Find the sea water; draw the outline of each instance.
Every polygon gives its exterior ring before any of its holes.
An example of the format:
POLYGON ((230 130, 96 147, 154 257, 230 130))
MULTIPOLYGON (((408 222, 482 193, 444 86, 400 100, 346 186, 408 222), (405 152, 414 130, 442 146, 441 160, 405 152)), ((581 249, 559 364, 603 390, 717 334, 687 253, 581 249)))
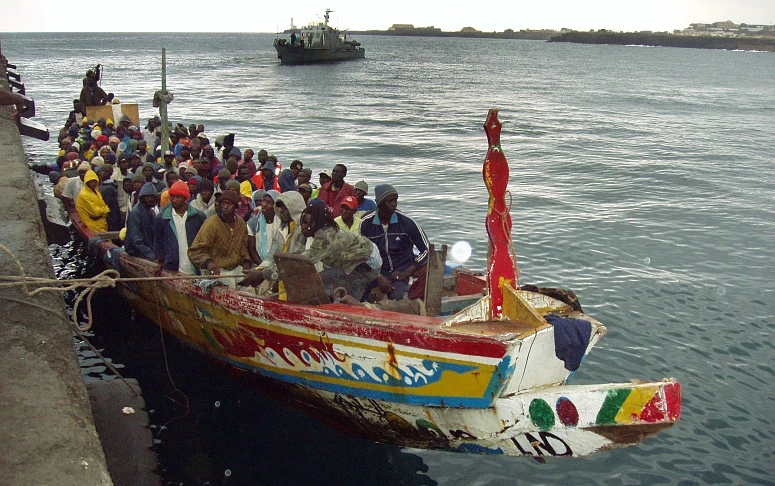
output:
MULTIPOLYGON (((273 34, 2 34, 2 51, 18 68, 42 120, 55 136, 79 92, 84 71, 100 62, 104 66, 102 87, 124 101, 138 102, 143 121, 157 113, 151 103, 153 92, 160 89, 161 47, 167 48, 167 87, 176 97, 168 109, 174 122, 204 124, 209 135, 235 133, 238 148, 266 149, 286 165, 298 158, 316 173, 344 162, 349 183, 364 179, 371 188, 386 181, 398 188, 400 209, 417 220, 433 243, 469 242, 473 250, 468 267, 486 267, 486 235, 483 224, 487 200, 480 167, 488 146, 482 127, 488 108, 501 108, 502 146, 511 168, 509 187, 514 240, 523 282, 574 289, 586 311, 606 324, 609 333, 587 358, 573 380, 580 384, 676 378, 683 384, 683 411, 678 424, 637 446, 578 459, 548 459, 545 465, 528 458, 485 457, 397 448, 346 437, 274 401, 177 343, 131 312, 117 295, 105 293, 92 336, 108 357, 141 382, 149 407, 163 479, 168 484, 524 484, 735 484, 772 483, 775 478, 775 284, 772 277, 775 254, 775 134, 774 59, 771 53, 548 43, 534 41, 360 36, 367 53, 366 60, 315 66, 281 66, 271 46, 273 34)), ((54 161, 57 143, 24 140, 28 156, 35 164, 54 161)), ((78 245, 51 248, 71 274, 83 261, 78 245)))

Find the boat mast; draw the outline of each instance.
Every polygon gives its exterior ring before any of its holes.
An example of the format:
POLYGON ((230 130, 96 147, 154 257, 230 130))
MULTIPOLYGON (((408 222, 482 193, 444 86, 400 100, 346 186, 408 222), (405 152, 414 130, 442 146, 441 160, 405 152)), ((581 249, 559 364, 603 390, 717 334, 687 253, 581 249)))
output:
POLYGON ((509 167, 500 143, 501 123, 498 119, 498 109, 491 109, 484 124, 484 128, 488 141, 488 150, 483 165, 483 179, 489 193, 488 212, 486 218, 486 227, 489 238, 490 246, 487 279, 487 289, 491 300, 490 319, 497 320, 502 315, 504 298, 503 286, 517 289, 519 273, 511 241, 511 233, 512 223, 505 197, 509 178, 509 167))
POLYGON ((162 161, 163 159, 163 155, 169 148, 170 136, 167 110, 167 106, 174 98, 173 94, 168 92, 166 88, 166 49, 162 48, 161 91, 156 91, 154 95, 153 106, 159 108, 159 110, 161 121, 161 143, 162 161))

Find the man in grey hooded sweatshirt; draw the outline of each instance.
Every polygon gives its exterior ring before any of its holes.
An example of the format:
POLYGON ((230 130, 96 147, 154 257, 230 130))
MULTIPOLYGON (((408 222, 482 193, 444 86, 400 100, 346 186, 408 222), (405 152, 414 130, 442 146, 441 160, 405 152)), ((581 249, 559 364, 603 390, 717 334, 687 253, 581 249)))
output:
POLYGON ((158 213, 158 197, 155 186, 152 182, 146 182, 139 191, 139 202, 128 215, 127 220, 127 232, 124 245, 125 249, 130 255, 146 259, 152 261, 156 262, 156 257, 154 249, 155 243, 155 231, 156 217, 158 213))
MULTIPOLYGON (((280 253, 300 254, 305 250, 307 238, 302 234, 300 223, 301 215, 306 206, 300 192, 287 192, 279 195, 275 202, 275 212, 281 223, 281 229, 286 235, 285 242, 280 253)), ((277 280, 277 266, 272 263, 264 267, 250 271, 244 280, 236 284, 242 286, 257 286, 265 280, 277 280)))

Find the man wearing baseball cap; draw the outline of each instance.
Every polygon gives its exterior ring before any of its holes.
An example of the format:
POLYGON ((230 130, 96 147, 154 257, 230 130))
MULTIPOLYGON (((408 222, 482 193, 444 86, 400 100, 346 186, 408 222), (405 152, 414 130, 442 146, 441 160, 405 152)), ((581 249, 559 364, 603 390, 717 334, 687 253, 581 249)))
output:
POLYGON ((356 198, 353 196, 346 196, 342 201, 340 208, 340 215, 334 219, 340 229, 352 232, 356 234, 360 234, 360 230, 361 218, 355 215, 358 206, 356 198))
POLYGON ((356 210, 356 216, 362 217, 369 212, 374 211, 377 207, 374 201, 365 197, 368 193, 368 185, 365 181, 361 180, 354 185, 353 194, 359 204, 356 210))
POLYGON ((191 206, 188 202, 190 198, 190 190, 187 184, 177 179, 168 190, 170 204, 163 207, 156 220, 155 233, 155 253, 161 267, 167 270, 177 271, 187 274, 195 274, 195 269, 188 257, 188 250, 206 219, 205 214, 191 206))

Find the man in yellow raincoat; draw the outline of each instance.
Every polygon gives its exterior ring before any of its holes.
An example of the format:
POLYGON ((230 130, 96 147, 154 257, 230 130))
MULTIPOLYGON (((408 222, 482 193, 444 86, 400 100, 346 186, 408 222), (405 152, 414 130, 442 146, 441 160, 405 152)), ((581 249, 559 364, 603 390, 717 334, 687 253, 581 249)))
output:
POLYGON ((76 202, 76 209, 83 223, 90 229, 95 232, 104 232, 108 231, 108 226, 106 217, 110 211, 98 189, 100 182, 98 177, 93 170, 88 170, 84 177, 84 187, 79 193, 76 202))

